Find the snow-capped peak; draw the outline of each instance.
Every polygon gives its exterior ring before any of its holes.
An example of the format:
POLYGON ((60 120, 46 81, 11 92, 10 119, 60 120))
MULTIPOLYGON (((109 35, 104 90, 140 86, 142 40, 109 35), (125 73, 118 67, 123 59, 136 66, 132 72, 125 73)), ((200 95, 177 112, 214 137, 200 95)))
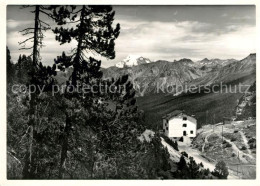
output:
POLYGON ((139 55, 128 55, 127 57, 120 62, 116 64, 116 67, 121 68, 126 67, 124 66, 129 67, 136 66, 141 64, 150 63, 151 61, 147 58, 145 58, 139 55))

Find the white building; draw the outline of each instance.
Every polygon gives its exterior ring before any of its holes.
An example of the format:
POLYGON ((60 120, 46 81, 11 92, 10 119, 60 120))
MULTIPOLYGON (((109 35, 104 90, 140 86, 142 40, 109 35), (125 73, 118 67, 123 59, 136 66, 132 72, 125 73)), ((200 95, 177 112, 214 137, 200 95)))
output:
POLYGON ((184 113, 181 111, 177 110, 163 117, 163 132, 167 137, 177 139, 182 137, 185 136, 192 138, 196 137, 197 124, 197 120, 195 118, 184 113))

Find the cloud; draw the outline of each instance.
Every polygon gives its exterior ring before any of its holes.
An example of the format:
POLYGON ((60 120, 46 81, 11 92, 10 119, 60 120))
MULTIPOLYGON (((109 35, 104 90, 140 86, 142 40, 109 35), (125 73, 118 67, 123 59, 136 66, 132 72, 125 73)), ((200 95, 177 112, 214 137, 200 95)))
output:
MULTIPOLYGON (((117 58, 112 63, 113 64, 123 59, 129 54, 135 54, 150 58, 150 59, 155 60, 163 59, 171 61, 186 57, 197 60, 207 57, 212 58, 235 58, 239 59, 244 57, 251 52, 255 52, 255 46, 254 42, 255 38, 255 26, 243 25, 229 25, 221 30, 214 25, 207 23, 194 21, 170 22, 155 22, 133 21, 117 20, 121 25, 121 33, 119 37, 116 41, 116 50, 117 58)), ((111 65, 111 63, 107 63, 105 66, 111 65)))
MULTIPOLYGON (((63 52, 61 51, 66 51, 68 54, 76 45, 75 41, 68 44, 61 45, 55 40, 55 36, 50 29, 44 33, 45 36, 43 40, 43 44, 44 46, 40 49, 41 59, 42 57, 42 62, 47 65, 52 65, 54 62, 54 58, 55 58, 63 52)), ((11 55, 13 61, 16 62, 20 54, 30 55, 32 52, 32 50, 18 50, 23 46, 21 46, 17 43, 23 41, 28 38, 29 34, 28 36, 23 36, 20 32, 14 31, 7 33, 7 46, 9 47, 11 55)), ((26 47, 30 47, 33 45, 32 41, 28 41, 27 43, 26 41, 26 47)))
POLYGON ((237 20, 243 20, 241 21, 245 20, 248 20, 253 19, 255 18, 247 15, 243 16, 233 17, 230 19, 237 20))
POLYGON ((22 26, 23 27, 26 25, 34 23, 31 21, 17 21, 12 19, 8 19, 7 21, 7 25, 8 29, 15 29, 22 26))
POLYGON ((226 13, 224 13, 220 16, 223 17, 227 17, 229 15, 226 13))
MULTIPOLYGON (((250 53, 255 51, 255 39, 256 33, 254 25, 230 24, 220 28, 216 25, 209 23, 194 21, 179 21, 167 22, 136 20, 127 20, 122 18, 115 20, 115 23, 120 23, 121 27, 120 35, 116 41, 115 52, 116 50, 116 58, 110 61, 103 59, 102 66, 107 67, 113 65, 122 60, 128 55, 131 54, 140 55, 151 59, 152 60, 167 60, 172 61, 175 59, 186 58, 190 58, 194 60, 198 60, 206 57, 211 58, 232 58, 241 59, 250 53)), ((53 59, 60 55, 62 51, 69 51, 76 46, 76 41, 69 44, 61 45, 55 40, 55 36, 51 31, 47 31, 43 41, 46 46, 41 49, 42 62, 49 65, 53 64, 53 59)), ((11 30, 7 33, 7 44, 10 50, 12 58, 15 62, 17 60, 20 54, 30 55, 32 51, 23 51, 19 50, 18 42, 26 39, 27 37, 21 35, 21 33, 17 32, 19 25, 24 24, 32 24, 28 22, 24 23, 8 20, 8 24, 9 28, 16 28, 16 32, 11 30)), ((27 46, 31 45, 33 43, 28 43, 27 46)))

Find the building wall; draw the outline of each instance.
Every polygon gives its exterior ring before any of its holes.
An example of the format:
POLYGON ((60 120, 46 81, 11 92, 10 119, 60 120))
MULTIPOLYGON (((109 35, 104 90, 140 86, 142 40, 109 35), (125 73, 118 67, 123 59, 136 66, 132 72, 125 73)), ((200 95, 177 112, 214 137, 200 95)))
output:
POLYGON ((177 118, 173 118, 169 120, 168 125, 168 131, 166 130, 165 134, 169 137, 180 137, 184 136, 183 131, 186 131, 186 136, 191 137, 196 137, 196 130, 197 124, 189 120, 183 120, 182 116, 177 118), (183 127, 183 124, 186 124, 186 127, 183 127), (193 133, 190 132, 193 131, 193 133))

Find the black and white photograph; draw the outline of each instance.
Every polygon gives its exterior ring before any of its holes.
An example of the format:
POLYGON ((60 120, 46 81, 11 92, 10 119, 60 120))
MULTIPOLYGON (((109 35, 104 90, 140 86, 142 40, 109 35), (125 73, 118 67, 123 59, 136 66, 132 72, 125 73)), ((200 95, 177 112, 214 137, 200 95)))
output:
POLYGON ((253 4, 207 5, 134 5, 86 4, 67 4, 61 5, 29 4, 6 5, 6 113, 6 123, 2 123, 6 129, 6 158, 6 180, 174 180, 202 180, 256 180, 256 171, 257 148, 256 141, 256 56, 257 46, 256 12, 257 6, 253 4))

